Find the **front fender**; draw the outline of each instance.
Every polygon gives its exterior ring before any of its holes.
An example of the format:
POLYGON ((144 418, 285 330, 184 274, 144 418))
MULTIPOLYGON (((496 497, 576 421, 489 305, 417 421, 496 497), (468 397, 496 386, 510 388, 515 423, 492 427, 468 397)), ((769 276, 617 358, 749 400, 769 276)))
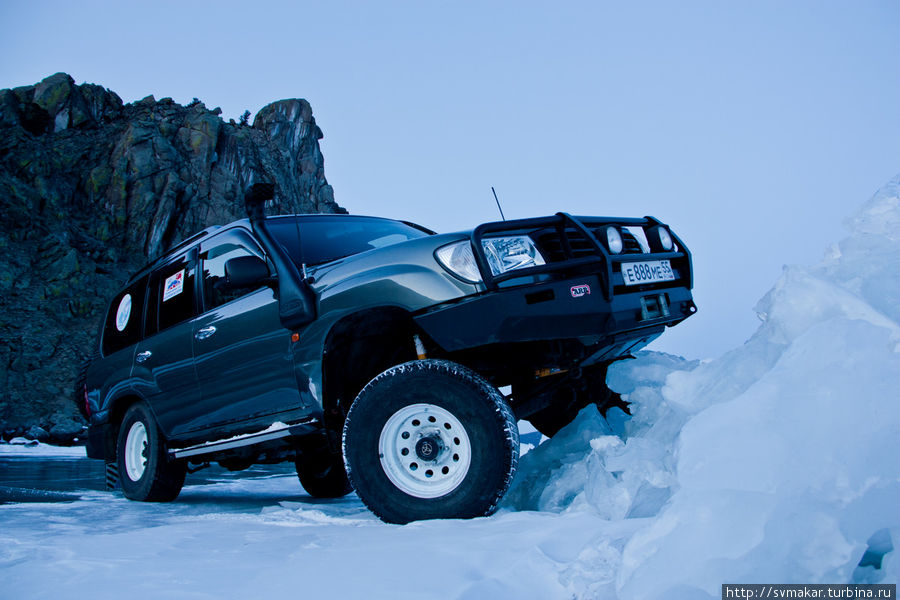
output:
POLYGON ((294 346, 295 365, 309 382, 310 392, 321 405, 323 384, 321 366, 326 339, 333 327, 344 318, 373 309, 399 309, 409 314, 435 305, 439 305, 477 292, 475 286, 456 279, 439 267, 433 257, 433 248, 411 254, 407 262, 385 264, 383 253, 375 252, 329 266, 314 273, 316 280, 313 287, 318 299, 318 319, 301 332, 300 343, 294 346))
POLYGON ((360 271, 321 288, 319 292, 319 314, 354 312, 380 306, 393 306, 412 312, 451 301, 477 292, 474 285, 466 284, 441 271, 414 264, 394 264, 360 271))

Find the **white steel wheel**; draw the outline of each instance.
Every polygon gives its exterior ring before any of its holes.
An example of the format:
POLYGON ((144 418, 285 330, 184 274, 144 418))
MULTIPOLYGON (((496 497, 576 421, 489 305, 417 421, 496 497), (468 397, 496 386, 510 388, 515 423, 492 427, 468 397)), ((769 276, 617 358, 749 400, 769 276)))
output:
POLYGON ((376 377, 358 394, 347 415, 343 431, 343 450, 346 472, 358 496, 369 509, 386 522, 399 523, 428 519, 481 517, 493 513, 510 484, 517 465, 519 442, 516 421, 502 394, 479 374, 460 364, 438 359, 423 359, 391 367, 376 377))
POLYGON ((432 404, 421 403, 406 406, 395 412, 383 426, 379 439, 379 459, 386 475, 397 488, 410 495, 419 498, 438 498, 455 490, 466 477, 471 461, 471 444, 465 427, 448 409, 432 404))
POLYGON ((169 455, 166 448, 166 442, 149 407, 142 402, 137 402, 128 408, 120 424, 117 440, 116 458, 122 491, 126 498, 142 501, 171 501, 177 497, 183 485, 186 472, 186 461, 173 460, 169 455))
POLYGON ((147 431, 144 423, 140 421, 135 421, 128 431, 125 443, 124 456, 125 460, 126 474, 132 481, 139 481, 145 472, 147 461, 147 454, 148 440, 147 431))

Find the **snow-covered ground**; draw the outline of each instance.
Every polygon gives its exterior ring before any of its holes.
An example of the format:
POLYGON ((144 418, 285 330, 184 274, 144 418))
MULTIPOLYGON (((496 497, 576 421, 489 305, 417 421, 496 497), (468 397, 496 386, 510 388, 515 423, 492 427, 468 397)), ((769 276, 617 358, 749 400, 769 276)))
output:
POLYGON ((54 446, 20 438, 14 438, 10 443, 0 444, 0 458, 5 457, 35 457, 76 458, 82 458, 86 457, 85 448, 81 446, 66 447, 54 446))
POLYGON ((107 493, 85 492, 74 502, 0 505, 0 587, 3 598, 261 598, 290 596, 342 598, 600 598, 639 599, 720 598, 721 583, 897 583, 900 565, 893 547, 900 538, 900 180, 898 176, 847 221, 852 235, 829 250, 822 264, 789 268, 759 303, 760 329, 746 344, 713 361, 699 363, 651 352, 610 369, 609 384, 632 402, 633 418, 616 411, 606 420, 587 410, 555 437, 527 453, 501 511, 493 517, 468 521, 436 521, 397 526, 379 523, 354 496, 335 502, 317 502, 304 495, 292 475, 187 486, 176 503, 163 505, 133 503, 107 493))

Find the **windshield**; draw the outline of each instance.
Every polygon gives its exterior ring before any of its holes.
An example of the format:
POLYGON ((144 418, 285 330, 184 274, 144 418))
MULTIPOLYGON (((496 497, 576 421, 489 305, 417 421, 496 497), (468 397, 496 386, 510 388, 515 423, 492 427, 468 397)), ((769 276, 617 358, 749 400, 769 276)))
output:
POLYGON ((427 232, 401 222, 372 217, 324 215, 313 215, 296 217, 277 217, 266 220, 268 228, 277 241, 281 243, 298 265, 304 263, 309 266, 320 264, 374 249, 429 236, 427 232), (302 255, 299 249, 297 240, 298 234, 298 223, 302 242, 302 255))

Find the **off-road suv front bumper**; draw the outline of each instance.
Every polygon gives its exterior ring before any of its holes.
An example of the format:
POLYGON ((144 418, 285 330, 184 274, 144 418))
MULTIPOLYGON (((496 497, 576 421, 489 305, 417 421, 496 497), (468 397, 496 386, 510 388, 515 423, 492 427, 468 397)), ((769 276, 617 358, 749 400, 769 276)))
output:
POLYGON ((649 343, 669 326, 675 325, 697 311, 691 295, 692 280, 691 256, 686 246, 660 222, 650 217, 639 219, 612 219, 592 217, 575 217, 561 213, 551 217, 483 224, 474 231, 471 239, 474 256, 483 280, 481 293, 423 311, 415 317, 419 326, 445 350, 451 352, 493 344, 569 339, 579 339, 594 352, 583 364, 615 359, 649 343), (547 263, 494 276, 489 267, 481 240, 496 235, 529 235, 547 263), (639 284, 625 282, 631 267, 641 264, 665 265, 671 268, 673 279, 639 284), (615 227, 626 240, 619 253, 611 252, 605 240, 606 227, 615 227), (670 250, 652 242, 659 228, 665 228, 674 241, 670 250))

